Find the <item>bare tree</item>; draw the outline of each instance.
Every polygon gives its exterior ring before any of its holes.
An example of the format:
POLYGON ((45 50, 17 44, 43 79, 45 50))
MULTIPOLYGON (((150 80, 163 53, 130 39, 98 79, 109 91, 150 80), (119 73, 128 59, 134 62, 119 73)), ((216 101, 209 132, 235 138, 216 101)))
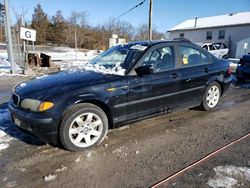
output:
POLYGON ((66 40, 69 45, 72 46, 82 46, 82 44, 84 41, 84 37, 85 31, 88 27, 87 16, 87 12, 85 11, 79 12, 75 12, 75 11, 71 13, 71 15, 68 20, 67 38, 66 40), (74 43, 77 41, 77 44, 74 43))
MULTIPOLYGON (((133 40, 148 40, 148 34, 149 30, 147 29, 149 29, 148 24, 141 24, 136 30, 136 34, 134 36, 133 40)), ((165 35, 163 33, 159 32, 155 26, 153 26, 152 31, 152 39, 155 40, 159 40, 165 38, 165 35)))

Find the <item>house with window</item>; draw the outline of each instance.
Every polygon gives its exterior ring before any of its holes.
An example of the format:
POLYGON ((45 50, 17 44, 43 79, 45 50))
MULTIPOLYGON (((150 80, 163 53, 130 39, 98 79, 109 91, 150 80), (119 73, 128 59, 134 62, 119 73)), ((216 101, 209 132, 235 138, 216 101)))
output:
POLYGON ((244 12, 240 13, 231 13, 227 15, 214 16, 210 17, 196 18, 186 20, 178 25, 167 31, 167 39, 182 38, 186 38, 190 40, 194 43, 200 44, 201 45, 205 43, 224 43, 229 49, 229 57, 235 57, 237 46, 237 42, 250 37, 250 12, 244 12))

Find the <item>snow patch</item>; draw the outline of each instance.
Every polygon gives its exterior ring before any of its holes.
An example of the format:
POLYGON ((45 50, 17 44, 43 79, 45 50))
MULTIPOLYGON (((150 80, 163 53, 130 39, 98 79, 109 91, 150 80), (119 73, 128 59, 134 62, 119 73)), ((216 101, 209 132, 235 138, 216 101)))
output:
POLYGON ((43 75, 41 76, 35 78, 37 79, 41 79, 47 77, 49 75, 43 75))
POLYGON ((0 151, 5 149, 9 147, 9 144, 5 143, 0 143, 0 151))
POLYGON ((60 165, 62 166, 54 171, 57 172, 61 172, 67 170, 67 167, 66 167, 62 165, 60 165))
POLYGON ((146 46, 145 46, 137 44, 137 45, 132 46, 130 49, 139 50, 139 51, 143 51, 148 47, 146 46))
MULTIPOLYGON (((12 74, 9 72, 10 73, 6 73, 0 72, 0 77, 4 77, 2 76, 6 77, 10 77, 23 76, 25 77, 29 75, 17 74, 12 74)), ((1 71, 1 70, 0 69, 0 71, 1 71)))
MULTIPOLYGON (((7 57, 5 57, 0 54, 0 76, 7 75, 11 73, 11 65, 9 61, 8 62, 7 57)), ((17 70, 17 72, 21 73, 22 71, 23 70, 19 67, 20 66, 16 64, 15 66, 15 70, 17 70)))
POLYGON ((10 142, 13 138, 6 133, 6 132, 8 128, 5 126, 4 126, 9 120, 9 115, 7 109, 0 109, 0 151, 8 148, 9 146, 8 142, 10 142))
POLYGON ((239 13, 223 15, 207 17, 200 18, 194 19, 196 18, 189 19, 170 29, 170 31, 188 29, 207 28, 213 27, 226 26, 244 24, 248 24, 250 21, 250 12, 241 12, 243 13, 239 13))
POLYGON ((98 55, 98 52, 95 50, 90 50, 86 52, 77 51, 77 53, 74 49, 68 48, 64 48, 66 49, 58 52, 46 52, 47 55, 51 56, 52 61, 66 61, 75 60, 88 61, 92 59, 98 55))
POLYGON ((237 183, 243 180, 244 181, 249 181, 250 183, 250 168, 244 167, 238 167, 230 165, 225 165, 227 166, 219 166, 214 168, 214 170, 216 174, 214 178, 210 178, 208 182, 207 183, 210 187, 214 188, 218 188, 222 187, 227 188, 231 188, 236 185, 240 185, 240 183, 237 183))
POLYGON ((125 69, 122 68, 119 64, 119 63, 113 68, 106 68, 103 66, 101 66, 97 64, 93 65, 91 64, 87 64, 84 69, 88 71, 92 71, 100 73, 109 74, 124 75, 125 73, 125 69))
POLYGON ((11 141, 13 138, 9 136, 3 131, 0 129, 0 145, 2 143, 6 143, 11 141))
POLYGON ((57 177, 57 175, 51 174, 48 175, 42 178, 46 181, 46 182, 55 180, 57 177))
MULTIPOLYGON (((76 51, 75 49, 67 47, 55 47, 44 51, 43 53, 47 54, 47 55, 51 56, 51 58, 52 62, 60 66, 61 70, 67 70, 71 68, 71 67, 82 68, 92 59, 98 55, 101 51, 97 50, 87 50, 84 52, 80 51, 76 51)), ((8 60, 8 55, 6 50, 2 51, 0 51, 0 76, 14 76, 11 74, 11 65, 9 61, 8 60)), ((16 69, 18 73, 22 73, 22 70, 17 64, 15 68, 16 69)), ((36 53, 40 54, 42 52, 40 51, 35 51, 32 53, 36 53)))

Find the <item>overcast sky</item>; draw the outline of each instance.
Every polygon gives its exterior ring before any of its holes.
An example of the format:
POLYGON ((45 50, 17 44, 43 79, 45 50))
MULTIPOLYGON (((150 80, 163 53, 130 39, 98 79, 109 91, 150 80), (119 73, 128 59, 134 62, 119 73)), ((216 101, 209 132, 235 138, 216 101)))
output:
MULTIPOLYGON (((110 19, 118 16, 137 4, 144 0, 10 0, 10 9, 13 22, 15 21, 15 17, 13 13, 13 10, 19 14, 26 12, 24 20, 31 21, 32 16, 35 6, 40 3, 45 12, 50 16, 54 15, 57 10, 61 10, 66 19, 72 11, 88 11, 88 20, 90 24, 94 26, 106 22, 110 19)), ((190 18, 212 16, 231 13, 232 12, 246 12, 250 11, 250 0, 153 0, 153 23, 159 31, 164 32, 185 20, 190 18)), ((147 0, 144 4, 135 9, 122 17, 121 20, 129 21, 132 25, 137 26, 148 21, 148 14, 149 0, 147 0)))

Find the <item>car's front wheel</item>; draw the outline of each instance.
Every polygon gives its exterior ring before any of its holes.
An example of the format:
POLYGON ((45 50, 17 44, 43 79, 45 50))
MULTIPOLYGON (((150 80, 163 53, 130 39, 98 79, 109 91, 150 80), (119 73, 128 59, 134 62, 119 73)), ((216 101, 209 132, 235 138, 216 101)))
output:
POLYGON ((212 82, 206 89, 203 95, 202 105, 201 105, 204 110, 209 111, 210 111, 216 108, 220 100, 221 94, 221 88, 218 82, 212 82))
POLYGON ((61 123, 59 132, 60 140, 63 146, 67 149, 73 151, 79 151, 90 148, 101 143, 106 136, 108 129, 108 119, 105 113, 102 109, 95 105, 88 103, 79 104, 74 106, 65 112, 65 114, 61 123))

